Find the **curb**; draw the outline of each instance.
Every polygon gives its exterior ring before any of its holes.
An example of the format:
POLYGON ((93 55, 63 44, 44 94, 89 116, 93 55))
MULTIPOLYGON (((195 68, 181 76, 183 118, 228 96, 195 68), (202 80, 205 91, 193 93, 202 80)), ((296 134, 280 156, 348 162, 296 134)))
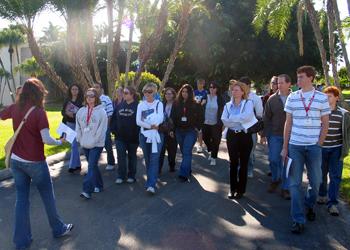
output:
MULTIPOLYGON (((66 152, 64 152, 58 153, 54 155, 48 156, 46 159, 48 166, 56 164, 59 162, 69 160, 70 158, 70 151, 66 152)), ((1 181, 12 178, 12 173, 10 169, 2 169, 4 170, 0 170, 0 181, 1 181)), ((80 154, 84 153, 83 152, 81 149, 80 154)))

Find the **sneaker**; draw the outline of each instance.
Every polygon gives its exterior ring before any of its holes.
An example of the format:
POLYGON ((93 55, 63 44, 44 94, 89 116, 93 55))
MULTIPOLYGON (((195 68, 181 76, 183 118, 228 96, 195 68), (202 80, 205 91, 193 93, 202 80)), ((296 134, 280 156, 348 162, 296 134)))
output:
POLYGON ((292 224, 291 231, 291 232, 295 234, 299 234, 303 233, 304 229, 304 224, 299 223, 295 222, 292 224))
POLYGON ((337 207, 335 206, 337 205, 331 205, 328 209, 328 213, 329 211, 330 215, 335 216, 339 216, 339 211, 337 207))
POLYGON ((243 197, 243 193, 236 193, 236 196, 235 194, 234 199, 241 199, 243 197))
POLYGON ((102 192, 102 189, 97 187, 95 187, 93 192, 95 193, 99 193, 102 192))
POLYGON ((67 224, 67 228, 66 228, 65 232, 64 232, 60 235, 55 238, 63 237, 67 235, 71 232, 74 227, 74 225, 72 224, 67 224))
POLYGON ((91 195, 85 192, 83 192, 80 194, 80 198, 81 197, 85 199, 91 199, 91 195))
POLYGON ((271 193, 275 192, 280 182, 278 181, 274 181, 276 182, 271 182, 269 187, 267 191, 270 193, 271 193))
POLYGON ((155 188, 151 187, 148 187, 146 191, 151 194, 155 194, 155 188))
POLYGON ((209 152, 208 160, 211 161, 212 159, 211 153, 209 152))
POLYGON ((216 164, 216 159, 212 158, 210 162, 210 166, 215 166, 216 164))
POLYGON ((115 182, 117 184, 122 184, 123 183, 123 179, 119 178, 117 178, 115 182))
POLYGON ((315 221, 316 217, 316 215, 313 209, 312 208, 308 208, 307 211, 306 216, 309 221, 315 221))
POLYGON ((110 171, 111 171, 115 170, 115 166, 113 165, 107 165, 105 169, 105 170, 110 171))
POLYGON ((291 198, 289 190, 286 190, 282 189, 281 194, 282 198, 286 200, 290 200, 291 198))
POLYGON ((197 146, 197 153, 203 153, 203 149, 202 146, 197 146))
POLYGON ((234 193, 233 192, 229 192, 227 196, 229 200, 230 199, 234 199, 234 193))
POLYGON ((319 196, 317 200, 317 203, 321 205, 324 204, 326 204, 328 199, 327 200, 327 196, 319 196))
POLYGON ((249 178, 253 178, 254 176, 252 172, 248 172, 247 177, 249 178))
POLYGON ((127 183, 131 183, 130 184, 135 182, 135 179, 133 178, 128 178, 127 181, 127 183))

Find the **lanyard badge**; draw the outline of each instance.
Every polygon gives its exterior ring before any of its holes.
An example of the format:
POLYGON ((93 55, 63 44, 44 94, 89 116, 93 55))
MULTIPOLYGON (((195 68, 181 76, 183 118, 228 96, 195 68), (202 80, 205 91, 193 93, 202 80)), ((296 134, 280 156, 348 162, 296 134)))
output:
POLYGON ((312 121, 310 116, 309 118, 309 112, 315 96, 315 91, 314 91, 309 103, 308 106, 306 106, 305 99, 303 96, 301 90, 300 93, 300 97, 302 101, 306 115, 305 125, 312 125, 312 121))

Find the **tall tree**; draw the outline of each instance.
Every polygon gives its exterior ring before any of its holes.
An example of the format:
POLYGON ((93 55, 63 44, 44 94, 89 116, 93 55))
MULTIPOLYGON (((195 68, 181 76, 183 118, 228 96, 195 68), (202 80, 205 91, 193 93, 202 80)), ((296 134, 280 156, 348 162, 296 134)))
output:
POLYGON ((137 88, 139 87, 141 80, 141 74, 144 70, 146 64, 153 54, 160 43, 162 36, 166 26, 168 15, 168 0, 162 0, 161 6, 159 10, 157 9, 158 1, 154 1, 150 6, 150 1, 144 1, 142 4, 142 12, 138 14, 138 22, 141 34, 140 45, 138 57, 140 64, 137 69, 133 85, 137 88), (158 16, 153 21, 148 15, 154 15, 154 13, 158 13, 158 16), (149 17, 151 21, 151 26, 148 20, 149 17), (154 27, 153 31, 150 30, 154 27))
POLYGON ((25 32, 27 36, 27 40, 32 54, 36 59, 38 63, 41 67, 45 73, 53 83, 57 85, 60 90, 65 93, 68 89, 66 84, 62 80, 47 62, 39 48, 36 40, 33 33, 33 24, 36 16, 40 12, 46 7, 47 1, 45 0, 30 0, 32 1, 24 0, 2 0, 0 3, 0 17, 13 21, 17 21, 21 23, 24 27, 25 32))
POLYGON ((36 61, 34 57, 32 57, 25 60, 25 61, 15 67, 15 72, 20 72, 26 75, 28 75, 32 77, 38 77, 43 75, 44 73, 36 61))
POLYGON ((3 99, 5 91, 6 86, 7 84, 8 90, 9 88, 11 98, 13 102, 15 101, 14 92, 12 92, 10 85, 9 80, 11 77, 10 73, 5 70, 4 68, 0 68, 0 94, 1 92, 0 105, 4 104, 3 103, 3 99), (2 86, 2 91, 1 89, 2 86))
POLYGON ((177 32, 177 36, 174 47, 170 55, 167 67, 162 80, 161 87, 162 89, 168 81, 171 73, 174 67, 175 61, 179 52, 181 49, 186 39, 189 28, 190 22, 190 18, 192 11, 196 9, 196 8, 200 8, 205 9, 202 0, 182 0, 178 1, 174 1, 171 3, 175 4, 175 8, 180 12, 180 19, 178 25, 177 32))

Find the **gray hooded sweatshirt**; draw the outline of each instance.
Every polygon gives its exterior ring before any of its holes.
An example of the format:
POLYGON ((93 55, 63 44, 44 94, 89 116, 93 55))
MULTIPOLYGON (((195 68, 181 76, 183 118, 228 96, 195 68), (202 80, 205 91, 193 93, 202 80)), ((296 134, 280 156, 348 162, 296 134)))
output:
POLYGON ((88 124, 87 122, 88 110, 87 106, 80 108, 76 116, 76 123, 77 141, 80 143, 81 147, 89 149, 96 147, 105 147, 105 138, 107 129, 108 121, 107 115, 104 109, 103 105, 99 105, 94 107, 88 124))

